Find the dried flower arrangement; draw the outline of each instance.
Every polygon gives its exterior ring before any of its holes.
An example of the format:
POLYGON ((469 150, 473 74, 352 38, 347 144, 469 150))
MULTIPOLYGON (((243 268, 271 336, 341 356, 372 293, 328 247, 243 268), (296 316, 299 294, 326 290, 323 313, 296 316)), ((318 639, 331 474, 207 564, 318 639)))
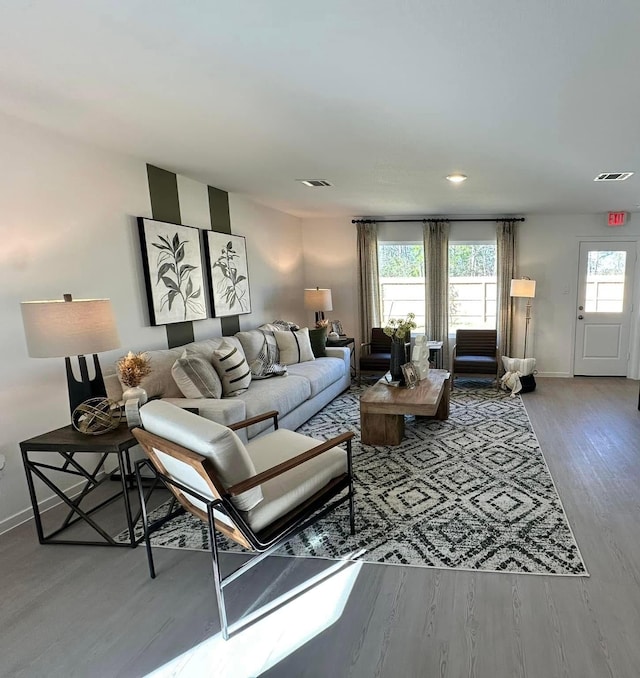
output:
POLYGON ((315 326, 317 328, 328 328, 329 326, 329 320, 324 318, 316 321, 315 326))
POLYGON ((121 382, 126 386, 130 388, 139 386, 141 380, 151 372, 150 359, 147 353, 143 352, 139 353, 134 353, 130 351, 127 355, 122 358, 117 362, 117 366, 121 382))

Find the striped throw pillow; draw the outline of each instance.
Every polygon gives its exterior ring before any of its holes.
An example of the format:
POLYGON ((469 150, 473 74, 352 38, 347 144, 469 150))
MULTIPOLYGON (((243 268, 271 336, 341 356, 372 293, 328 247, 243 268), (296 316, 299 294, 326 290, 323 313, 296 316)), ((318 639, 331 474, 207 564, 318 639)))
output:
POLYGON ((235 396, 247 390, 251 382, 251 371, 241 350, 225 341, 223 341, 219 348, 213 352, 212 360, 216 371, 221 380, 223 396, 235 396))

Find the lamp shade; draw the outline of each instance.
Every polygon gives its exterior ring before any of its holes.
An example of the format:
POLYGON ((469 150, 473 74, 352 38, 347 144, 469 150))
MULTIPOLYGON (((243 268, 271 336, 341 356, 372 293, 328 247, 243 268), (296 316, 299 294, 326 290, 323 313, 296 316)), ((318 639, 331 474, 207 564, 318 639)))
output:
POLYGON ((325 289, 316 288, 312 289, 304 289, 304 302, 305 308, 315 311, 329 311, 333 310, 332 305, 332 300, 331 289, 325 289))
POLYGON ((536 281, 528 279, 511 279, 510 296, 514 297, 535 298, 536 281))
POLYGON ((106 299, 89 299, 68 301, 58 300, 21 302, 21 309, 29 356, 38 358, 65 357, 97 353, 120 347, 120 341, 110 300, 106 299))

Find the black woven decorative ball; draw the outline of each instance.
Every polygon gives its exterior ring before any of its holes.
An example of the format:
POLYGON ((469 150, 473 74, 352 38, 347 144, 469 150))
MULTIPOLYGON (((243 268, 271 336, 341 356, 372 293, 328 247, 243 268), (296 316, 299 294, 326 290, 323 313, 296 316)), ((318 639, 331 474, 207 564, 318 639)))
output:
POLYGON ((108 432, 118 427, 121 421, 122 414, 120 406, 117 402, 104 397, 97 397, 88 399, 77 406, 72 415, 72 423, 75 429, 84 434, 91 435, 100 435, 108 432))

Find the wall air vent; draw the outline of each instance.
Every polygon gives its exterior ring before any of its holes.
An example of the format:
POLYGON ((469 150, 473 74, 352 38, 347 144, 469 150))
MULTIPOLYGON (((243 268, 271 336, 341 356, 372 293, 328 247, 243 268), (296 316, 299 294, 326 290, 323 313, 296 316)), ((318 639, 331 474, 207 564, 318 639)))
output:
POLYGON ((609 172, 605 173, 601 173, 595 177, 594 181, 623 181, 627 179, 632 176, 635 172, 609 172))
POLYGON ((301 183, 308 187, 331 187, 332 185, 331 183, 325 180, 295 180, 301 183))

